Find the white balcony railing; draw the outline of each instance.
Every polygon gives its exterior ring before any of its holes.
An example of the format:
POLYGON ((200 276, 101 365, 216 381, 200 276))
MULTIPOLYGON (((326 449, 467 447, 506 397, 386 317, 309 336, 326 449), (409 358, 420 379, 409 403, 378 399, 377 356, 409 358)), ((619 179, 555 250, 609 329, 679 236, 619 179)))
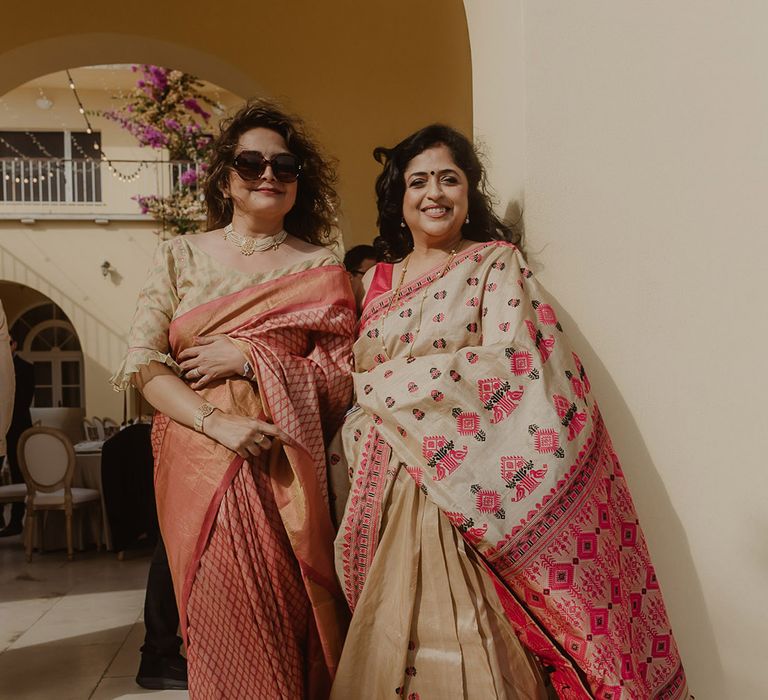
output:
POLYGON ((0 163, 0 202, 17 203, 95 203, 101 201, 101 162, 89 159, 16 158, 1 158, 0 163))
POLYGON ((3 205, 16 205, 45 204, 50 210, 59 204, 78 205, 96 204, 114 211, 135 211, 137 207, 134 197, 138 194, 164 196, 178 187, 185 172, 194 170, 198 179, 202 174, 199 164, 183 161, 114 161, 115 171, 111 172, 106 162, 92 159, 69 159, 8 157, 0 159, 0 213, 3 205), (117 179, 119 171, 135 173, 133 177, 117 179))

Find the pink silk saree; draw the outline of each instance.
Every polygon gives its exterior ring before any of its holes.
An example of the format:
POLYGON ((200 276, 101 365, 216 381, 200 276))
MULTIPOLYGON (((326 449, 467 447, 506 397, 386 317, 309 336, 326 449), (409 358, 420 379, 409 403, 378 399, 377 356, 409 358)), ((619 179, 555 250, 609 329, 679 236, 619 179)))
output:
POLYGON ((342 647, 348 613, 334 572, 332 547, 334 532, 329 506, 324 441, 337 425, 351 397, 350 348, 356 316, 345 271, 337 265, 309 269, 251 286, 191 309, 172 320, 169 334, 172 357, 193 343, 194 336, 223 333, 249 344, 256 382, 236 377, 214 383, 199 392, 201 397, 227 412, 269 419, 291 436, 288 443, 274 446, 271 453, 247 462, 209 438, 158 414, 153 427, 156 494, 160 522, 173 576, 184 638, 189 643, 188 630, 196 629, 189 651, 191 689, 195 664, 219 653, 229 669, 245 669, 224 680, 230 690, 218 689, 209 669, 194 672, 203 690, 196 697, 295 697, 299 686, 306 698, 326 698, 342 647), (292 649, 306 675, 301 684, 281 679, 280 663, 287 654, 281 634, 295 637, 292 649), (256 656, 275 678, 268 683, 247 660, 256 656), (269 588, 269 606, 259 609, 258 595, 269 588), (275 632, 258 641, 262 627, 275 625, 275 632), (302 629, 305 600, 309 619, 302 629), (301 590, 290 580, 295 570, 301 590), (243 568, 243 585, 235 581, 240 572, 243 568), (235 665, 230 656, 242 656, 235 665))
POLYGON ((337 538, 337 567, 350 608, 355 609, 375 557, 387 497, 393 482, 392 453, 425 495, 455 527, 482 562, 518 638, 547 671, 561 700, 681 700, 688 697, 686 681, 659 587, 631 498, 580 359, 570 348, 554 310, 514 245, 491 241, 459 254, 441 279, 442 266, 406 285, 393 305, 391 291, 372 299, 363 311, 355 353, 355 390, 361 411, 350 414, 343 428, 344 455, 334 457, 349 469, 350 493, 337 538))

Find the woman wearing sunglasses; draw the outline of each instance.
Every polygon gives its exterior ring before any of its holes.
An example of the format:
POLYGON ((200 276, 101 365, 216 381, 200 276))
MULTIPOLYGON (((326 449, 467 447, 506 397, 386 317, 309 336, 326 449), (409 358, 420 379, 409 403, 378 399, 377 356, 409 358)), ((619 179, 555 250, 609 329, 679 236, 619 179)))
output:
POLYGON ((335 202, 334 173, 297 121, 266 102, 253 102, 224 123, 215 145, 205 188, 209 231, 172 239, 159 246, 132 325, 128 356, 112 381, 120 389, 132 382, 158 410, 153 427, 158 514, 172 572, 188 659, 190 697, 326 697, 343 640, 345 602, 334 576, 332 545, 334 532, 329 512, 323 437, 335 428, 351 397, 350 352, 356 309, 345 270, 325 246, 330 243, 335 202))

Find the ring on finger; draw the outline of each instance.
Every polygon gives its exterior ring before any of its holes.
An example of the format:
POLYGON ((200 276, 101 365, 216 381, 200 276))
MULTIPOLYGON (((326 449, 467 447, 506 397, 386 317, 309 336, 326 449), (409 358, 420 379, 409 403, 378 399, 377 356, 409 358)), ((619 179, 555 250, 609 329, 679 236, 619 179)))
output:
POLYGON ((197 368, 192 368, 194 369, 190 370, 188 374, 189 374, 190 378, 196 379, 200 378, 201 374, 199 369, 197 368))
POLYGON ((254 443, 258 445, 259 444, 264 440, 264 434, 260 433, 256 433, 254 437, 254 443))

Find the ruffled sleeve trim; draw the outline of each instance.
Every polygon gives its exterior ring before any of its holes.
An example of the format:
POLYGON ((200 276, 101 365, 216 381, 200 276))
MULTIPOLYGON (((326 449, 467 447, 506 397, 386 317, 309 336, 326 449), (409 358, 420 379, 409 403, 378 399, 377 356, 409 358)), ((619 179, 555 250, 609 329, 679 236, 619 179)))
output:
POLYGON ((154 361, 164 364, 171 368, 178 376, 181 376, 182 371, 179 365, 170 355, 148 348, 134 348, 129 350, 119 369, 109 380, 115 391, 122 391, 128 388, 132 383, 133 375, 140 371, 141 368, 148 365, 154 361))

